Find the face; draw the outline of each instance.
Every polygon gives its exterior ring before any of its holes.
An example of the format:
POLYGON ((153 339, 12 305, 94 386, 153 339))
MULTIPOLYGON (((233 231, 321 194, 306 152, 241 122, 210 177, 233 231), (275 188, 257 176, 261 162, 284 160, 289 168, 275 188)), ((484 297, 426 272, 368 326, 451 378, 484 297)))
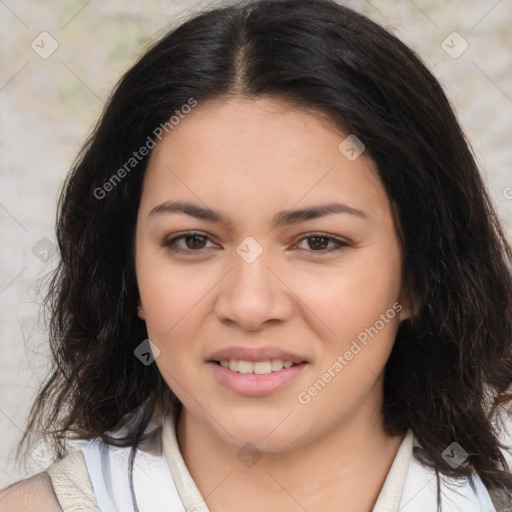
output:
POLYGON ((382 374, 400 322, 410 315, 401 280, 402 257, 390 203, 373 166, 364 152, 358 158, 337 148, 347 135, 333 128, 323 116, 267 98, 238 99, 200 103, 153 149, 144 182, 136 229, 136 269, 141 305, 140 316, 146 321, 149 338, 161 351, 155 362, 165 381, 183 404, 183 412, 234 447, 251 441, 262 450, 275 451, 310 441, 352 421, 378 421, 382 394, 382 374))

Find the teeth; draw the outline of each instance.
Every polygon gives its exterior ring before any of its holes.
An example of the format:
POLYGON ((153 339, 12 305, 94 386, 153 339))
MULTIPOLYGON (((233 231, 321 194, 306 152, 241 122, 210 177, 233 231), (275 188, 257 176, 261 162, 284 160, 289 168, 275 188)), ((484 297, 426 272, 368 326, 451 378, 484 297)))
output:
POLYGON ((243 374, 248 374, 252 373, 260 375, 282 370, 284 368, 289 368, 295 364, 290 361, 284 361, 279 359, 259 361, 255 362, 244 360, 229 359, 231 360, 224 360, 220 361, 220 365, 233 371, 243 374))
POLYGON ((267 374, 272 372, 272 365, 270 360, 265 361, 254 362, 253 365, 253 372, 256 374, 267 374))
POLYGON ((249 373, 253 373, 254 366, 253 362, 249 361, 239 360, 238 363, 238 372, 244 374, 249 373))
POLYGON ((271 363, 271 370, 274 371, 278 371, 282 369, 284 365, 282 360, 272 360, 271 363))

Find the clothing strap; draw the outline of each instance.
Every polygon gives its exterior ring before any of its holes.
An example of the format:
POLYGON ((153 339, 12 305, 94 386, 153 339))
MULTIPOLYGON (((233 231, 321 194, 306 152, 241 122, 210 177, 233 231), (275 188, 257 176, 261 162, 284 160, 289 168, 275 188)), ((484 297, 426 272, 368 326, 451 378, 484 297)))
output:
POLYGON ((400 505, 402 494, 406 479, 413 451, 414 436, 412 430, 409 428, 399 448, 374 507, 372 512, 398 512, 400 505))
POLYGON ((50 466, 45 472, 49 474, 55 492, 63 512, 101 512, 97 504, 85 462, 83 454, 81 450, 70 452, 66 457, 50 466))
POLYGON ((174 416, 170 415, 165 418, 162 431, 163 453, 185 510, 193 512, 210 512, 189 472, 180 451, 176 435, 176 423, 178 415, 174 416))

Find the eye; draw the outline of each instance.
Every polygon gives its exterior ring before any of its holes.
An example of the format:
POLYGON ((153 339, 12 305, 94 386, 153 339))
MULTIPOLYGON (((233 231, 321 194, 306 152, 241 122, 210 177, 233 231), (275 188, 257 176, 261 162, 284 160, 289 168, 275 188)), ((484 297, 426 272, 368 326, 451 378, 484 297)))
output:
POLYGON ((192 252, 199 252, 205 248, 206 243, 209 239, 207 235, 199 232, 188 232, 173 238, 163 241, 162 246, 167 248, 173 252, 189 253, 192 252), (178 245, 179 242, 183 242, 185 245, 178 245))
MULTIPOLYGON (((206 234, 199 232, 188 232, 164 241, 160 245, 171 251, 177 253, 190 253, 195 252, 200 253, 204 250, 209 248, 206 244, 211 241, 206 234)), ((348 243, 337 239, 324 233, 309 233, 300 240, 300 244, 306 242, 308 246, 307 248, 299 247, 300 250, 324 254, 345 248, 350 245, 348 243)))
POLYGON ((307 246, 306 250, 310 250, 310 252, 327 253, 345 248, 349 245, 348 243, 337 239, 328 235, 324 233, 311 233, 301 239, 300 243, 306 242, 308 247, 307 246), (328 248, 330 243, 334 243, 334 247, 328 248))

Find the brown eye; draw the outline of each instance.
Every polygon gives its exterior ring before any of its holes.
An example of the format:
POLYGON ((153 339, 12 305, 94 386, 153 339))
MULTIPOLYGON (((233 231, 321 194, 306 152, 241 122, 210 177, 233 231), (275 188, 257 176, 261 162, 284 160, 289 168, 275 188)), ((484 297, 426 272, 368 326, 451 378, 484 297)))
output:
POLYGON ((205 246, 206 237, 199 235, 193 234, 195 235, 188 235, 184 237, 185 243, 188 249, 201 249, 205 246))
POLYGON ((196 233, 192 232, 190 233, 185 233, 179 236, 166 240, 161 243, 161 246, 164 247, 173 252, 182 253, 186 253, 201 252, 205 249, 211 248, 206 245, 210 240, 209 237, 201 233, 196 233))
POLYGON ((315 249, 324 249, 327 247, 328 243, 328 238, 326 237, 315 236, 313 237, 308 237, 308 243, 310 248, 315 249))
POLYGON ((321 254, 319 255, 325 254, 348 247, 349 243, 327 235, 322 233, 313 233, 302 238, 297 246, 300 249, 321 254), (299 247, 306 242, 307 246, 299 247))

